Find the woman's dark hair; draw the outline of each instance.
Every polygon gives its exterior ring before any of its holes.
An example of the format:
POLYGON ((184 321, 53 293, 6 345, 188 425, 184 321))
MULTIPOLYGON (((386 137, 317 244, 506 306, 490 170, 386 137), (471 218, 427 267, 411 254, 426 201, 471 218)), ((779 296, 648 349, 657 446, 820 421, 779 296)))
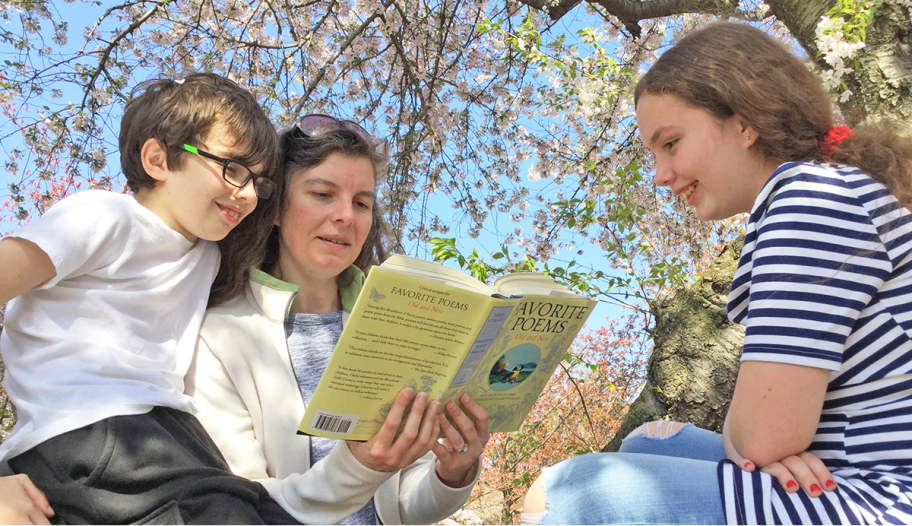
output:
POLYGON ((685 36, 661 56, 638 83, 635 92, 635 105, 644 94, 673 94, 692 106, 703 109, 722 120, 737 114, 759 133, 756 150, 766 158, 781 162, 815 160, 856 166, 885 185, 904 207, 912 209, 912 141, 900 137, 888 128, 859 127, 831 154, 824 154, 820 146, 835 123, 832 100, 817 77, 781 43, 761 30, 745 24, 728 22, 717 22, 685 36))
MULTIPOLYGON (((283 213, 286 206, 285 200, 289 186, 298 173, 321 164, 333 153, 340 153, 348 156, 368 159, 373 166, 375 185, 385 174, 389 159, 385 149, 380 147, 381 143, 341 126, 315 137, 310 137, 295 127, 280 134, 281 160, 281 168, 284 173, 284 182, 277 186, 277 201, 282 203, 279 214, 283 213)), ((383 262, 387 257, 385 248, 386 236, 386 225, 383 220, 381 207, 375 201, 372 211, 372 224, 361 251, 353 264, 365 272, 372 266, 383 262)), ((268 236, 261 268, 270 273, 277 265, 279 256, 279 227, 274 225, 268 236)))

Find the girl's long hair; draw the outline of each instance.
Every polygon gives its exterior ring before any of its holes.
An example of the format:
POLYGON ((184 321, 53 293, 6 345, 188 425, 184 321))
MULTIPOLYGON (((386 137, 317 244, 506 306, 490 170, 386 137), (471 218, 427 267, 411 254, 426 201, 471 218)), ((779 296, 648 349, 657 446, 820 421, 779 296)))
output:
POLYGON ((725 119, 737 114, 758 132, 757 151, 766 158, 780 162, 814 160, 856 166, 885 185, 904 207, 912 210, 912 141, 901 137, 888 127, 859 127, 831 154, 820 147, 835 123, 832 100, 816 76, 781 43, 761 30, 745 24, 728 22, 717 22, 685 36, 661 56, 638 83, 635 92, 635 103, 645 94, 669 94, 677 96, 689 105, 706 110, 718 118, 725 119))

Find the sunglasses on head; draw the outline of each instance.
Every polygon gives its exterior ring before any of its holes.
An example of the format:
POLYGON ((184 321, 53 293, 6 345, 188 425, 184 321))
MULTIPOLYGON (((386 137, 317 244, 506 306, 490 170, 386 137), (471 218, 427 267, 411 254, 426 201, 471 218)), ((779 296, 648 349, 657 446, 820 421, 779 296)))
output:
POLYGON ((319 137, 329 132, 337 130, 341 128, 347 130, 372 143, 376 142, 369 132, 356 123, 350 120, 341 120, 329 115, 321 114, 310 114, 303 117, 294 127, 305 136, 313 138, 319 137))

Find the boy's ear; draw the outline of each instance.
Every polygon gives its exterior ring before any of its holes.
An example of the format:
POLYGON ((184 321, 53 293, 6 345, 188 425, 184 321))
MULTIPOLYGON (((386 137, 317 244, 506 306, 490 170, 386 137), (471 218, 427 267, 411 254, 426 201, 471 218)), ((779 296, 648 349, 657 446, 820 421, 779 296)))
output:
POLYGON ((164 182, 167 178, 169 171, 167 161, 167 152, 163 146, 157 139, 148 138, 141 148, 141 160, 144 171, 153 179, 159 182, 164 182))

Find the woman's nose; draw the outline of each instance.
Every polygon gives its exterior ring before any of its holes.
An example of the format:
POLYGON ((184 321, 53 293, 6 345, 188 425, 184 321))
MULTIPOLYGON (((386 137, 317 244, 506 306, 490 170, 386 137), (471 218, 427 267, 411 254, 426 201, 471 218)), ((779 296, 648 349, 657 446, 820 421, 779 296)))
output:
POLYGON ((354 217, 354 210, 352 205, 342 200, 340 200, 335 206, 333 212, 333 219, 340 222, 347 224, 352 222, 354 217))

